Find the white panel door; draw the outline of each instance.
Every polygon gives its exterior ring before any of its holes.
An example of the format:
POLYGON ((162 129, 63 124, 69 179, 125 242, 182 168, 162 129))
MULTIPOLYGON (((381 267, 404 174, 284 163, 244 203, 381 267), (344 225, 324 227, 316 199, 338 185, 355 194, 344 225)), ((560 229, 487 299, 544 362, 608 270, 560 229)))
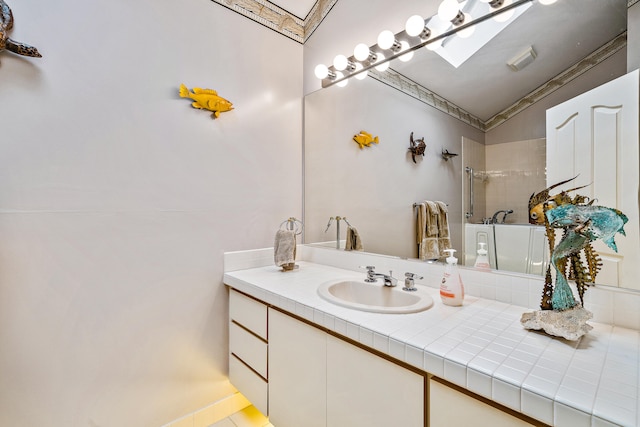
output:
POLYGON ((583 185, 589 185, 577 193, 597 199, 595 204, 621 210, 630 220, 625 226, 626 236, 616 235, 617 253, 598 240, 594 246, 603 259, 603 268, 597 278, 597 283, 640 289, 640 262, 639 190, 639 72, 637 70, 548 110, 546 115, 547 149, 547 184, 551 185, 578 175, 576 179, 560 188, 567 189, 583 185))

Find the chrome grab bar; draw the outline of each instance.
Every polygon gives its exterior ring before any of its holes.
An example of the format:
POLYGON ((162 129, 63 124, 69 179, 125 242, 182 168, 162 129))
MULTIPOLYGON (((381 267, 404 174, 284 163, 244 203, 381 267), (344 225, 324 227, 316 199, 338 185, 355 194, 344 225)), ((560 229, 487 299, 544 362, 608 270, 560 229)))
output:
POLYGON ((469 175, 469 203, 470 211, 465 213, 465 218, 467 219, 471 218, 474 214, 474 195, 473 168, 472 168, 468 166, 464 169, 469 175))

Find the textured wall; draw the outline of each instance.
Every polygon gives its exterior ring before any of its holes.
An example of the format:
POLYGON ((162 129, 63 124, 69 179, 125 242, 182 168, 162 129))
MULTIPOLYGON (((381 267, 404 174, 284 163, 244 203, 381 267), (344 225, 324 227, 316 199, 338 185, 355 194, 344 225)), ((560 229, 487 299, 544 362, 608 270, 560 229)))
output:
POLYGON ((227 378, 227 294, 222 282, 222 252, 270 246, 279 223, 288 216, 301 216, 302 46, 213 2, 196 0, 151 0, 98 2, 29 0, 10 2, 16 21, 11 37, 37 46, 44 58, 28 59, 0 52, 0 356, 0 426, 158 426, 233 392, 227 378), (215 88, 237 107, 214 121, 207 112, 191 109, 189 101, 178 97, 178 84, 215 88))

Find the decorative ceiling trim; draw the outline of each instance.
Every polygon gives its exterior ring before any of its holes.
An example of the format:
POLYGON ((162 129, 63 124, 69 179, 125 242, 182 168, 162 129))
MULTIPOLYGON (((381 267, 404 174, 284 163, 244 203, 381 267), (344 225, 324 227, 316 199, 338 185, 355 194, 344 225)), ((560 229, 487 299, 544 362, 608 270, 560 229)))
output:
POLYGON ((484 132, 484 124, 480 119, 475 116, 410 79, 390 68, 381 73, 374 69, 369 70, 369 76, 402 92, 465 123, 478 129, 484 132))
POLYGON ((304 41, 306 41, 320 24, 322 21, 337 2, 339 0, 319 0, 315 2, 315 3, 310 12, 305 19, 304 24, 304 41))
POLYGON ((319 25, 336 3, 339 0, 317 0, 313 6, 307 17, 303 20, 267 0, 211 0, 214 2, 230 9, 285 36, 303 44, 319 25))
POLYGON ((214 2, 243 15, 248 18, 265 26, 300 43, 304 43, 305 26, 305 22, 294 15, 266 0, 211 0, 214 2))
POLYGON ((627 8, 628 6, 628 8, 639 2, 640 0, 628 0, 627 8))
POLYGON ((517 114, 591 69, 599 64, 626 46, 627 42, 627 34, 626 31, 592 53, 568 69, 564 71, 528 94, 518 101, 484 122, 486 132, 500 125, 517 114))

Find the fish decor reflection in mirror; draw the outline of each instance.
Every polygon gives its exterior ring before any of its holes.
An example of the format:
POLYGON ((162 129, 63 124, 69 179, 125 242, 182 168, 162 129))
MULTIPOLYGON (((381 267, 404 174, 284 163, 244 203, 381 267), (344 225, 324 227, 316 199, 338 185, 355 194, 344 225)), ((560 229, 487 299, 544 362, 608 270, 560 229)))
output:
POLYGON ((536 194, 532 195, 529 202, 530 222, 536 224, 544 224, 551 254, 551 262, 556 272, 555 287, 552 283, 551 266, 547 268, 540 311, 522 314, 521 323, 526 329, 543 330, 550 335, 559 336, 571 340, 576 340, 593 328, 586 323, 592 317, 592 313, 583 308, 585 293, 589 284, 595 283, 595 278, 602 265, 601 259, 591 244, 599 239, 616 252, 617 248, 614 238, 617 233, 624 235, 624 224, 629 220, 620 210, 593 205, 594 201, 578 194, 573 197, 568 193, 584 187, 578 187, 560 192, 554 196, 549 195, 550 190, 576 178, 570 179, 556 184, 536 194), (578 292, 580 303, 576 301, 567 280, 574 280, 578 292), (563 235, 559 243, 555 245, 555 229, 563 229, 563 235))
POLYGON ((193 88, 193 91, 189 91, 187 87, 181 83, 179 91, 180 97, 185 98, 189 98, 193 100, 191 106, 196 109, 205 109, 213 112, 212 117, 214 119, 219 117, 221 112, 227 112, 233 109, 233 104, 226 99, 218 95, 217 91, 211 89, 193 88))
POLYGON ((370 147, 372 143, 379 144, 379 137, 377 136, 374 137, 369 133, 363 130, 362 129, 359 133, 353 136, 353 140, 358 144, 360 149, 362 149, 365 147, 370 147))
POLYGON ((2 0, 0 0, 0 52, 6 50, 23 56, 34 57, 40 57, 42 56, 35 47, 19 42, 13 40, 9 38, 8 33, 13 27, 14 21, 12 12, 9 6, 2 0))
POLYGON ((416 163, 416 156, 420 156, 420 155, 424 156, 426 149, 426 144, 424 140, 424 137, 420 138, 414 140, 413 133, 411 131, 410 138, 410 145, 409 150, 411 154, 413 162, 416 163))

